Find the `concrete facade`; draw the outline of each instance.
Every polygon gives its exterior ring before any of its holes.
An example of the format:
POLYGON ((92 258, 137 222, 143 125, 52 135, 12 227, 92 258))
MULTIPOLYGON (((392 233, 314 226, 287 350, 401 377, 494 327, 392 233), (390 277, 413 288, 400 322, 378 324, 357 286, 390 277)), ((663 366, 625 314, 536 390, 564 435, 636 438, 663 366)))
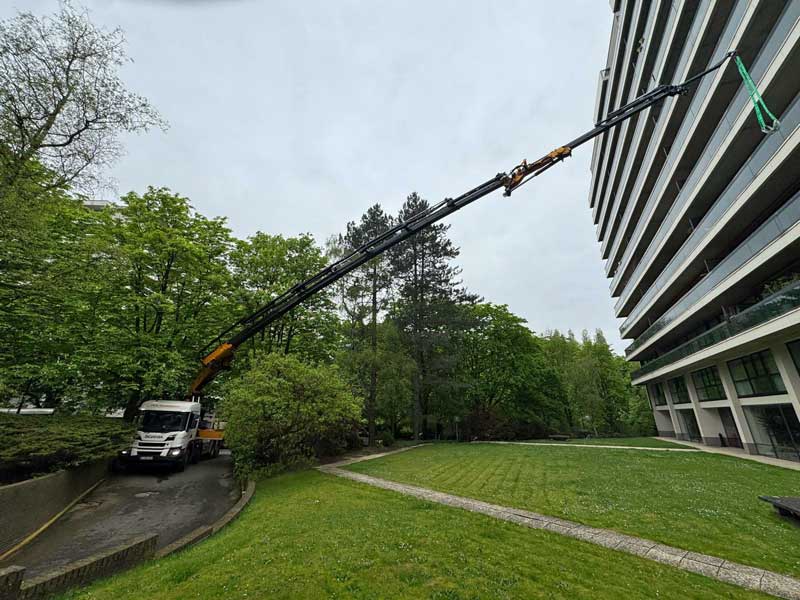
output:
POLYGON ((716 446, 739 446, 752 453, 800 461, 800 168, 800 0, 727 2, 716 0, 620 0, 612 2, 613 26, 605 68, 600 73, 595 114, 596 120, 660 84, 680 82, 720 60, 730 50, 737 49, 770 110, 780 121, 779 130, 766 135, 761 129, 734 61, 700 81, 689 93, 653 106, 595 140, 591 166, 590 205, 617 315, 622 318, 621 335, 630 341, 626 358, 640 363, 633 382, 647 387, 659 434, 716 446))

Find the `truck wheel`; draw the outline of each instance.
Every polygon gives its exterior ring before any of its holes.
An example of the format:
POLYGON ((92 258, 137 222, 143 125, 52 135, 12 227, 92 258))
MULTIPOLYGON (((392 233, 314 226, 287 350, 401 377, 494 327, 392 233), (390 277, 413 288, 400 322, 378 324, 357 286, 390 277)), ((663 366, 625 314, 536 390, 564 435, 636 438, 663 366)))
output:
POLYGON ((214 444, 213 457, 215 458, 219 456, 220 452, 220 447, 221 443, 217 440, 214 444))
POLYGON ((177 473, 178 472, 184 472, 188 463, 188 454, 184 454, 184 455, 181 460, 177 463, 176 468, 177 473))

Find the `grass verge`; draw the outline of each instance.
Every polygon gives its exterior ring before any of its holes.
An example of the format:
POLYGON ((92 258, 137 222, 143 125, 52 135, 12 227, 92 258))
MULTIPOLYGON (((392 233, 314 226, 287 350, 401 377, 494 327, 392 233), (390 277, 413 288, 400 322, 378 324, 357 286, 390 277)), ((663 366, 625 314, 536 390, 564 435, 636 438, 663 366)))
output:
POLYGON ((772 507, 758 499, 759 494, 796 496, 800 479, 798 472, 724 456, 701 453, 681 453, 523 445, 463 444, 422 447, 408 452, 349 466, 353 471, 513 507, 517 507, 659 541, 663 543, 795 576, 800 576, 800 527, 776 514, 772 507))
POLYGON ((762 598, 766 597, 697 575, 547 532, 531 530, 480 515, 423 501, 306 470, 261 481, 251 503, 234 523, 212 538, 188 550, 62 596, 71 600, 121 600, 195 598, 202 600, 258 598, 422 598, 446 600, 492 598, 678 598, 762 598))
POLYGON ((0 445, 0 484, 6 484, 81 464, 102 457, 109 456, 129 443, 133 430, 131 425, 120 420, 103 417, 43 415, 16 415, 0 414, 0 438, 7 442, 0 445))

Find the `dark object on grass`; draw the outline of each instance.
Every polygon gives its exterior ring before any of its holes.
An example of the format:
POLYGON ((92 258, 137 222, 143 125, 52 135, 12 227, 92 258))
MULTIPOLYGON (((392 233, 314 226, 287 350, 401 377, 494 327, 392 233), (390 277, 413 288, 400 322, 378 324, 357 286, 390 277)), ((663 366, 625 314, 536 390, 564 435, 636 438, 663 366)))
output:
POLYGON ((800 520, 800 497, 785 497, 759 496, 759 499, 771 503, 776 509, 781 516, 790 516, 800 520))
POLYGON ((569 435, 559 434, 554 434, 549 436, 549 439, 556 441, 567 441, 571 438, 570 437, 569 435))

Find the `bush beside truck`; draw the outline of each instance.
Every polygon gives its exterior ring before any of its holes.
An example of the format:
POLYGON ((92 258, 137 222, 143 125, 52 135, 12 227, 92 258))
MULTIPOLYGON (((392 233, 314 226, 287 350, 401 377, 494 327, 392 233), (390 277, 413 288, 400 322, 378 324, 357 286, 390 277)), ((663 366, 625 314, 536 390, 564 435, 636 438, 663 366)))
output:
POLYGON ((338 454, 358 443, 363 400, 355 395, 335 366, 305 364, 292 355, 267 354, 254 362, 249 370, 226 385, 225 398, 219 409, 226 426, 225 439, 235 458, 237 471, 240 476, 249 476, 258 473, 275 473, 290 467, 306 464, 313 458, 338 454))

